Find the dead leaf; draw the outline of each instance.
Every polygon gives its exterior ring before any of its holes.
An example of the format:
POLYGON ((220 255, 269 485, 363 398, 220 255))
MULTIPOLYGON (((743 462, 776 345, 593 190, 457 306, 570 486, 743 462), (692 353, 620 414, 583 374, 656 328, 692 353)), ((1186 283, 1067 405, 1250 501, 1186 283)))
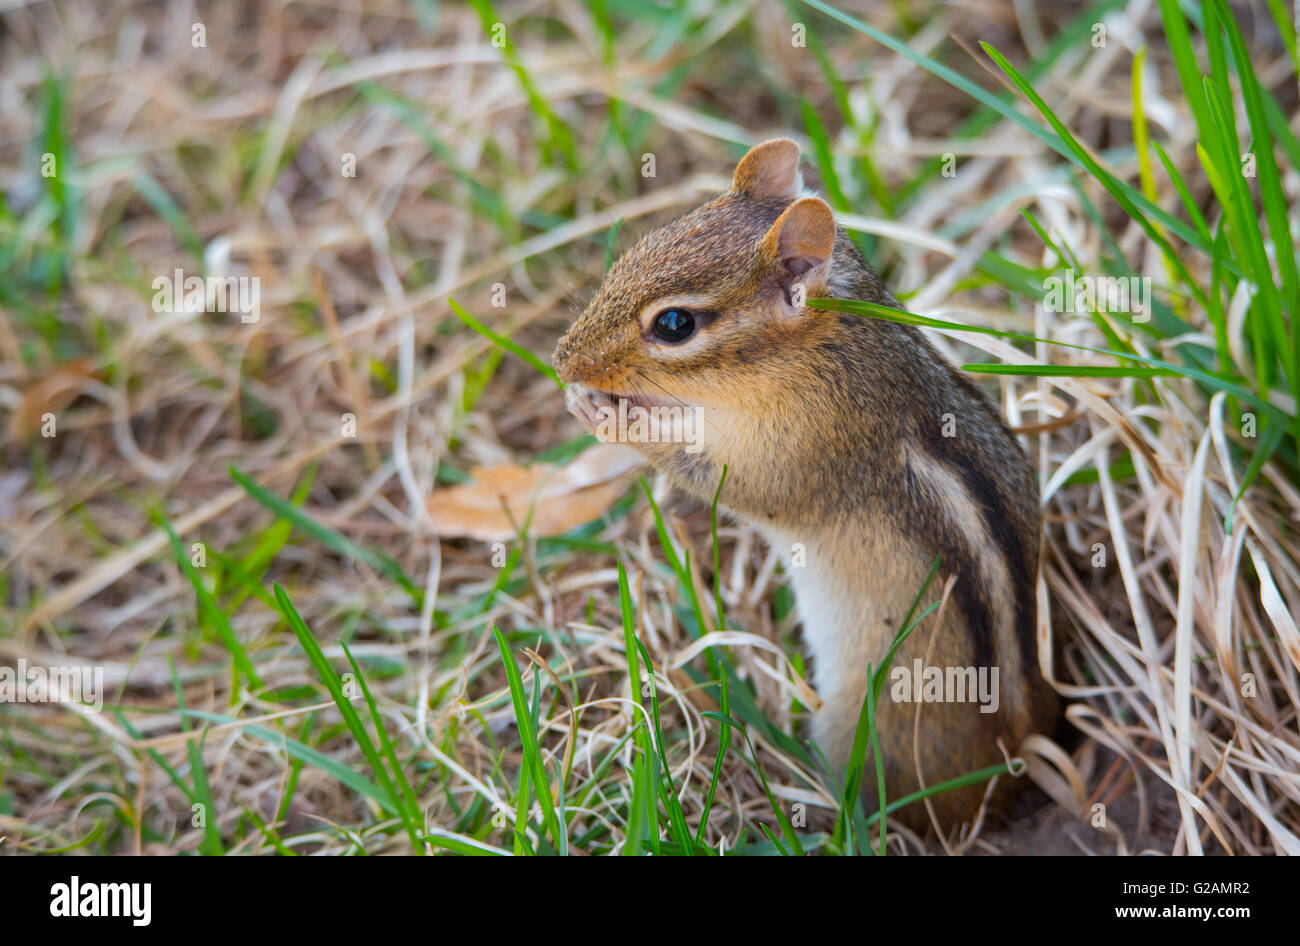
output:
POLYGON ((59 365, 55 369, 27 387, 23 393, 19 404, 11 418, 10 435, 14 440, 23 440, 41 430, 43 416, 47 413, 57 414, 71 403, 81 392, 84 382, 92 378, 95 373, 93 358, 81 358, 59 365))
POLYGON ((617 444, 595 444, 562 467, 539 463, 528 467, 508 465, 472 469, 469 483, 433 491, 428 503, 429 511, 441 535, 499 542, 517 537, 516 524, 521 528, 534 507, 529 533, 533 537, 558 536, 598 517, 622 494, 632 473, 645 462, 633 449, 617 444))

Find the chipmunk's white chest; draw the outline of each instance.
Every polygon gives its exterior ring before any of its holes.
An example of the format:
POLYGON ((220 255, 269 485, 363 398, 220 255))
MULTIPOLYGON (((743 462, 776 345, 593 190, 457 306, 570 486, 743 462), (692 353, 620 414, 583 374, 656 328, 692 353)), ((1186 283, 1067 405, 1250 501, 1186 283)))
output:
POLYGON ((846 574, 834 543, 814 538, 800 539, 784 533, 764 530, 768 540, 778 551, 790 577, 806 646, 814 664, 814 685, 824 697, 839 691, 848 680, 864 676, 867 664, 880 660, 892 639, 891 622, 901 621, 902 615, 890 615, 891 603, 887 596, 873 595, 863 577, 846 574))

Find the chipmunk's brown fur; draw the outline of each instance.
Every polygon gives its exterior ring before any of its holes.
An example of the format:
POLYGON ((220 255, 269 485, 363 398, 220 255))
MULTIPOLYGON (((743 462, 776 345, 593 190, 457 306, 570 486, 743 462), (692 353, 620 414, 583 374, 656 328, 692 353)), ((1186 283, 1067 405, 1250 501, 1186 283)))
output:
MULTIPOLYGON (((955 584, 941 627, 928 617, 900 648, 894 667, 998 667, 999 708, 985 714, 975 702, 900 702, 888 683, 877 713, 889 800, 1003 760, 997 739, 1012 753, 1026 734, 1050 727, 1056 702, 1037 672, 1034 593, 1040 530, 1036 480, 1026 458, 995 408, 912 326, 806 308, 802 298, 832 296, 897 306, 820 199, 803 195, 796 143, 778 138, 755 147, 737 166, 731 190, 642 239, 613 265, 594 300, 561 341, 554 357, 575 413, 594 426, 595 411, 624 399, 634 406, 688 405, 703 410, 702 451, 690 452, 677 443, 636 443, 638 449, 686 491, 709 501, 727 465, 722 505, 755 525, 784 555, 791 574, 822 707, 813 719, 813 736, 834 765, 843 766, 849 755, 866 689, 868 664, 879 666, 937 552, 955 584), (673 307, 701 313, 695 334, 681 343, 667 344, 652 332, 656 314, 673 307)), ((937 796, 936 809, 943 826, 974 815, 983 793, 979 786, 937 796)), ((914 827, 929 821, 921 804, 900 813, 914 827)), ((868 806, 878 798, 871 764, 863 781, 868 806)))

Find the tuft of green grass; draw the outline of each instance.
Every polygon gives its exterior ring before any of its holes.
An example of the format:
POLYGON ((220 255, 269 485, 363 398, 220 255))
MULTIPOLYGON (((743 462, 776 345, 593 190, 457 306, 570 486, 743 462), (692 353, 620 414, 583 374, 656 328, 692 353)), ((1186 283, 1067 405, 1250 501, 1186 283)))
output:
POLYGON ((194 589, 198 601, 199 611, 203 619, 217 634, 232 656, 236 670, 244 675, 252 688, 259 689, 262 685, 253 664, 231 627, 225 612, 202 581, 169 521, 160 514, 159 521, 166 532, 178 564, 194 589))
MULTIPOLYGON (((550 782, 538 740, 535 710, 530 710, 523 688, 522 680, 507 643, 499 629, 494 626, 492 630, 506 670, 510 694, 519 730, 524 758, 524 768, 536 789, 536 794, 542 810, 544 824, 555 852, 561 856, 568 853, 568 834, 557 814, 556 803, 551 794, 550 782)), ((517 811, 517 852, 521 851, 525 840, 520 830, 526 811, 517 811)), ((520 798, 525 798, 526 784, 521 780, 520 798)))
POLYGON ((344 644, 343 648, 368 707, 383 751, 383 759, 352 704, 353 696, 344 692, 344 683, 332 668, 319 645, 282 587, 277 582, 273 587, 275 598, 282 614, 295 634, 314 669, 327 689, 389 802, 388 808, 396 812, 411 841, 414 853, 424 854, 424 846, 421 840, 422 817, 419 807, 391 743, 372 695, 358 666, 344 644))
MULTIPOLYGON (((1096 318, 1115 350, 1091 350, 1122 359, 1128 366, 966 365, 979 373, 1051 376, 1150 378, 1175 374, 1193 379, 1207 394, 1223 390, 1240 411, 1258 412, 1261 432, 1255 443, 1237 443, 1236 450, 1244 472, 1237 500, 1247 490, 1266 461, 1276 457, 1293 470, 1300 470, 1300 412, 1279 407, 1279 391, 1300 404, 1300 277, 1276 152, 1280 150, 1300 170, 1300 151, 1271 94, 1260 83, 1238 24, 1224 0, 1183 8, 1174 0, 1159 0, 1162 22, 1184 95, 1198 127, 1200 166, 1217 202, 1218 233, 1213 235, 1192 196, 1192 186, 1157 141, 1148 137, 1137 79, 1141 61, 1133 66, 1134 139, 1140 179, 1137 187, 1111 173, 1075 136, 1033 86, 1038 62, 1022 72, 991 44, 980 44, 1017 92, 1046 121, 1046 128, 1016 110, 1011 101, 988 92, 951 69, 872 26, 819 0, 800 0, 838 22, 872 38, 971 96, 988 111, 1029 131, 1064 158, 1072 173, 1096 181, 1159 250, 1170 278, 1171 317, 1142 326, 1175 357, 1166 359, 1137 356, 1114 322, 1096 318), (1237 366, 1230 350, 1225 323, 1227 304, 1244 282, 1251 298, 1244 325, 1254 365, 1237 366), (1188 224, 1158 203, 1148 148, 1156 154, 1190 220, 1188 224), (1216 344, 1211 348, 1185 340, 1190 328, 1176 313, 1185 312, 1184 297, 1196 301, 1212 328, 1216 344), (1210 280, 1198 279, 1172 240, 1173 236, 1208 258, 1210 280), (1188 16, 1200 27, 1210 66, 1209 75, 1200 72, 1188 16), (1236 131, 1244 113, 1250 138, 1242 142, 1236 131)), ((987 331, 980 327, 913 319, 911 323, 956 330, 987 331)), ((1013 341, 1063 343, 1016 333, 988 331, 1013 341)), ((1033 296, 1035 279, 1007 288, 1033 296)), ((1031 219, 1041 238, 1060 257, 1065 255, 1031 219)), ((887 319, 891 316, 858 308, 858 313, 887 319)), ((823 300, 811 304, 847 310, 823 300)))

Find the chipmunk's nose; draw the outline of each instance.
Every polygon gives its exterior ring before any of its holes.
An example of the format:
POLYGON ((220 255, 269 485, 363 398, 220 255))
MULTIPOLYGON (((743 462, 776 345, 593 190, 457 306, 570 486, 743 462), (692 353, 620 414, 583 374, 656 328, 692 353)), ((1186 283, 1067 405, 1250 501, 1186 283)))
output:
POLYGON ((552 363, 563 382, 567 384, 578 380, 574 372, 573 346, 571 340, 571 332, 567 332, 559 341, 552 358, 552 363))
POLYGON ((601 359, 585 350, 585 346, 574 342, 572 329, 560 339, 553 357, 553 363, 561 380, 565 383, 593 383, 593 378, 609 374, 607 366, 602 367, 601 359))

